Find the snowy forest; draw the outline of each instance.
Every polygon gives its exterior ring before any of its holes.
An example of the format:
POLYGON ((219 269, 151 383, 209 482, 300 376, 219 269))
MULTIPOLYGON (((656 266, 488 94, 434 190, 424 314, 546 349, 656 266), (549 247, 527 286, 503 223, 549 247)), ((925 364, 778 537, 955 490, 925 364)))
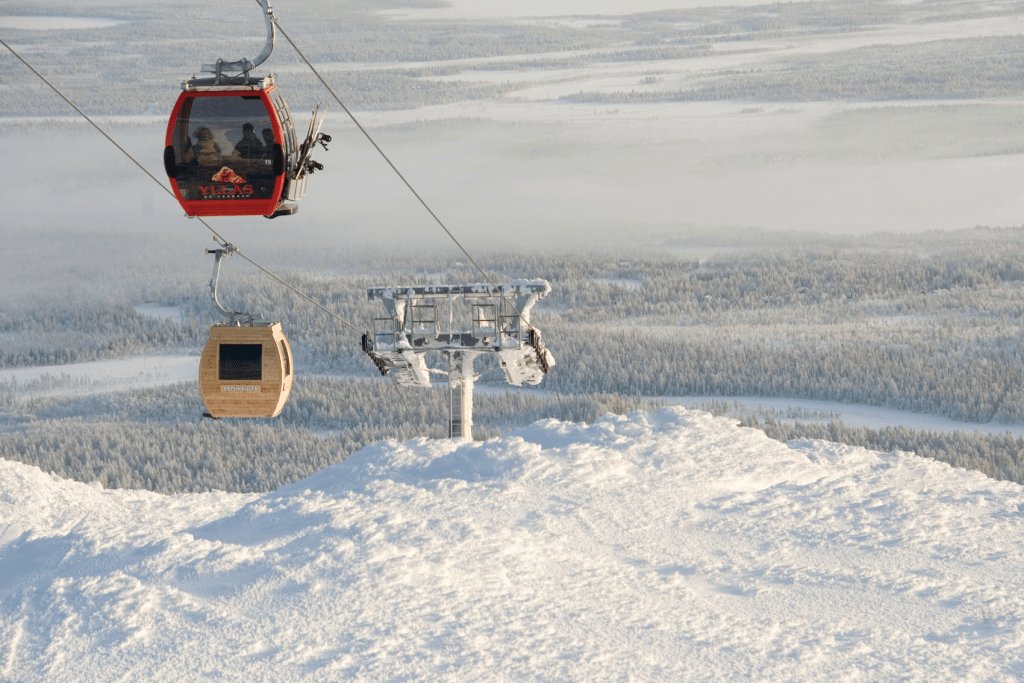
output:
MULTIPOLYGON (((533 319, 559 363, 539 388, 508 390, 502 383, 481 381, 475 409, 476 438, 488 438, 548 417, 589 422, 606 412, 654 409, 688 396, 776 396, 878 406, 943 416, 951 420, 1014 425, 1024 424, 1024 229, 976 229, 920 235, 815 236, 758 232, 664 235, 657 249, 544 255, 496 253, 481 257, 481 265, 497 280, 528 276, 549 279, 554 290, 536 306, 533 319)), ((91 389, 86 380, 60 376, 59 365, 98 360, 199 353, 215 316, 206 291, 168 271, 144 272, 143 266, 125 268, 100 300, 54 304, 41 292, 0 310, 0 369, 53 365, 53 372, 28 382, 8 379, 0 383, 0 457, 23 461, 78 480, 168 492, 206 490, 263 491, 294 481, 379 439, 443 438, 447 416, 444 390, 404 390, 379 376, 353 333, 260 273, 234 265, 221 296, 238 298, 281 321, 295 353, 296 386, 282 416, 269 420, 203 421, 201 400, 194 382, 110 392, 91 389), (147 315, 142 303, 179 312, 170 318, 147 315)), ((887 450, 907 450, 1004 479, 1024 482, 1024 439, 979 434, 853 429, 822 414, 794 422, 776 414, 734 410, 725 401, 696 407, 734 416, 778 439, 822 438, 887 450)), ((422 255, 414 269, 396 255, 357 259, 333 272, 285 271, 290 281, 342 317, 368 329, 379 312, 366 298, 365 288, 381 284, 430 284, 480 281, 479 273, 454 256, 422 255)))
MULTIPOLYGON (((1024 137, 1024 37, 1006 28, 1020 17, 1017 5, 964 0, 819 2, 646 11, 615 16, 445 17, 430 14, 452 4, 433 0, 321 2, 290 0, 276 7, 280 23, 462 238, 494 281, 544 277, 553 287, 533 316, 558 364, 540 387, 510 391, 499 382, 481 381, 475 408, 476 437, 489 438, 545 418, 581 421, 703 397, 695 407, 731 416, 778 439, 824 438, 886 450, 901 449, 1024 484, 1023 441, 1010 434, 851 427, 826 411, 789 416, 739 405, 733 397, 777 397, 871 406, 984 425, 1024 426, 1024 230, 1017 226, 1024 209, 1018 190, 1024 137)), ((224 268, 221 299, 280 321, 294 351, 297 382, 282 415, 271 420, 205 421, 195 382, 121 388, 59 370, 64 365, 197 356, 215 319, 207 291, 209 235, 156 198, 159 192, 14 57, 5 50, 0 55, 0 143, 8 157, 31 161, 0 168, 5 210, 0 265, 0 455, 82 481, 163 491, 264 491, 297 480, 379 439, 440 438, 446 426, 444 390, 402 390, 378 376, 355 334, 236 258, 224 268), (16 371, 44 367, 27 380, 16 371)), ((380 311, 365 297, 368 286, 479 282, 482 277, 423 214, 281 38, 268 66, 297 113, 327 102, 333 146, 292 223, 233 223, 225 230, 315 301, 367 331, 380 311)), ((159 175, 164 126, 182 81, 211 60, 255 54, 265 39, 257 11, 243 21, 221 6, 188 1, 172 7, 128 2, 46 3, 0 0, 0 18, 65 19, 44 30, 7 25, 2 35, 159 175)))

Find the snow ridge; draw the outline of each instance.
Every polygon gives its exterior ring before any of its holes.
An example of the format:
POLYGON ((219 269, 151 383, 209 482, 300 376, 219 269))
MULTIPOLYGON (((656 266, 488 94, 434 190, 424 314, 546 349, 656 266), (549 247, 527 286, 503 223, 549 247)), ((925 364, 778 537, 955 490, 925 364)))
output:
POLYGON ((217 493, 163 496, 147 492, 108 490, 61 480, 19 463, 0 461, 0 667, 8 680, 247 680, 726 680, 1017 680, 1024 673, 1021 575, 1024 500, 1021 487, 902 453, 882 454, 824 442, 780 444, 731 420, 670 407, 656 413, 606 417, 590 425, 544 421, 499 439, 471 444, 424 440, 376 445, 295 484, 261 496, 217 493))

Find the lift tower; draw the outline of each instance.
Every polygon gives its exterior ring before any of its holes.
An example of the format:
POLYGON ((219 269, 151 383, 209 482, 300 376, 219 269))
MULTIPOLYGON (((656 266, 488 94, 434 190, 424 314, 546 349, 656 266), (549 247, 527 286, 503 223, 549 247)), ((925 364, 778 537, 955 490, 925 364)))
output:
POLYGON ((406 386, 431 387, 430 373, 447 375, 449 388, 449 438, 472 440, 472 411, 474 382, 477 378, 473 366, 476 357, 487 352, 496 354, 507 382, 512 385, 539 384, 555 362, 542 343, 540 331, 530 324, 531 309, 537 301, 552 290, 546 280, 519 280, 511 283, 496 284, 437 285, 406 287, 374 287, 367 290, 369 300, 382 302, 387 316, 374 319, 373 334, 363 335, 362 346, 382 375, 392 374, 398 383, 406 386), (438 352, 447 360, 447 370, 428 369, 425 356, 429 352, 438 352))

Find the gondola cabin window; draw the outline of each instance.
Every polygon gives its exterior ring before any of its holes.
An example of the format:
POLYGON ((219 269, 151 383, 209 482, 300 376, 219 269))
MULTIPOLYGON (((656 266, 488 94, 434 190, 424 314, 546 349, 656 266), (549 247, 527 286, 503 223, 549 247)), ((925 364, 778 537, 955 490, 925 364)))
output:
MULTIPOLYGON (((219 380, 225 380, 262 381, 262 363, 263 349, 262 344, 221 344, 219 352, 219 380)), ((286 375, 291 373, 286 371, 286 375)))
POLYGON ((261 97, 257 95, 227 97, 199 96, 185 98, 176 121, 173 145, 178 174, 176 179, 182 199, 186 201, 215 201, 271 198, 275 191, 274 154, 275 137, 273 124, 261 97))

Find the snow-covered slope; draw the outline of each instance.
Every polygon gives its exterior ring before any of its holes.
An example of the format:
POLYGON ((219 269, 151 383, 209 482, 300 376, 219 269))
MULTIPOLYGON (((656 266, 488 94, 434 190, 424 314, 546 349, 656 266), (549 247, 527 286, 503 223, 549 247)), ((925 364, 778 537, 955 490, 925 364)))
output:
POLYGON ((264 496, 201 494, 173 496, 110 490, 59 480, 22 464, 0 461, 0 679, 13 681, 554 680, 562 681, 801 680, 1019 680, 1024 674, 1024 499, 1021 488, 906 454, 880 454, 823 442, 783 444, 703 413, 675 409, 603 419, 590 426, 546 421, 497 440, 473 444, 427 441, 373 446, 312 477, 264 496))

